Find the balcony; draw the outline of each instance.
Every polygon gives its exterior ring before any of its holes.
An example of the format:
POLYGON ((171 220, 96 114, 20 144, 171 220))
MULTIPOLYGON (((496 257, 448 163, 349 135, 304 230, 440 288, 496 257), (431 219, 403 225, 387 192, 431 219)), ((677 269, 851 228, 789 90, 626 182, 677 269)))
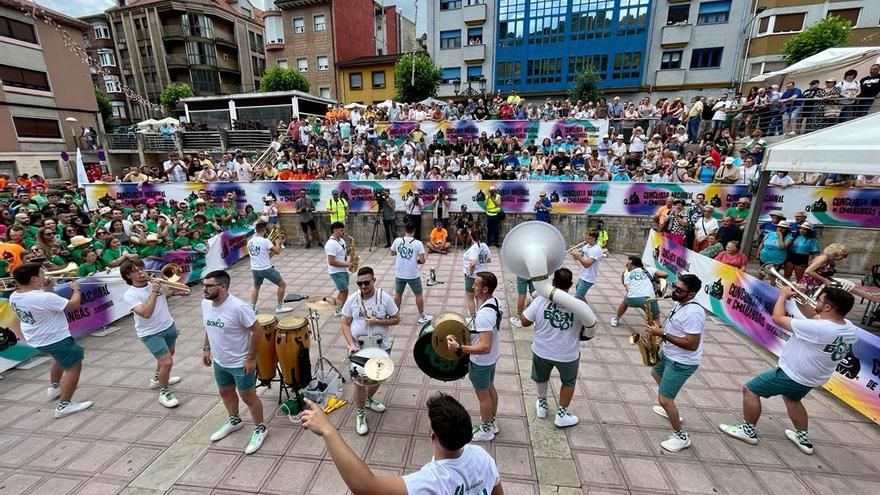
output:
POLYGON ((285 44, 283 39, 279 40, 275 40, 266 42, 265 50, 268 51, 276 50, 280 50, 284 48, 285 44))
POLYGON ((224 95, 235 94, 241 93, 240 86, 237 84, 228 83, 224 83, 220 85, 220 93, 224 95))
POLYGON ((160 94, 163 88, 161 84, 157 83, 146 83, 145 86, 145 91, 149 94, 160 94))
POLYGON ((124 70, 131 70, 132 68, 132 64, 130 60, 124 59, 121 62, 121 68, 124 70))
POLYGON ((690 42, 693 26, 694 25, 688 24, 682 25, 674 25, 664 26, 662 30, 661 41, 661 46, 665 48, 683 46, 690 42))
POLYGON ((465 62, 480 62, 485 60, 485 56, 486 48, 485 44, 478 44, 476 45, 470 45, 462 47, 462 52, 463 58, 465 62))
POLYGON ((171 54, 166 57, 166 63, 169 69, 174 68, 179 68, 188 69, 189 65, 188 57, 184 54, 171 54))
POLYGON ((184 153, 195 153, 202 150, 208 150, 214 152, 222 152, 224 148, 221 138, 220 132, 216 131, 187 131, 178 133, 181 140, 182 146, 184 153))
POLYGON ((680 86, 684 84, 687 71, 684 69, 666 69, 656 71, 655 86, 659 87, 666 86, 680 86))
POLYGON ((238 48, 236 43, 233 35, 229 33, 219 32, 215 31, 213 39, 217 43, 225 45, 234 48, 238 48))
POLYGON ((236 59, 230 58, 225 59, 222 57, 218 57, 216 64, 219 70, 229 72, 240 74, 240 68, 236 59))
POLYGON ((233 130, 226 131, 227 143, 227 149, 240 149, 246 152, 250 152, 265 151, 272 141, 271 131, 267 130, 243 130, 239 131, 233 130))
POLYGON ((163 39, 183 39, 184 35, 183 31, 181 27, 176 25, 162 26, 162 33, 163 39))
POLYGON ((149 40, 150 38, 150 34, 148 30, 139 30, 141 31, 136 31, 136 38, 138 41, 145 40, 149 40))
POLYGON ((135 153, 138 149, 138 144, 136 135, 134 133, 120 134, 115 133, 111 134, 101 134, 101 141, 105 144, 105 148, 111 153, 135 153))
POLYGON ((141 60, 141 65, 144 67, 154 67, 155 65, 155 58, 150 56, 151 57, 142 57, 141 60))
POLYGON ((463 22, 467 25, 481 25, 485 23, 487 15, 487 6, 484 4, 478 4, 476 5, 471 5, 463 6, 462 13, 463 22))
POLYGON ((169 137, 163 135, 159 133, 149 132, 140 134, 144 152, 172 152, 177 151, 177 146, 176 141, 173 136, 169 137))

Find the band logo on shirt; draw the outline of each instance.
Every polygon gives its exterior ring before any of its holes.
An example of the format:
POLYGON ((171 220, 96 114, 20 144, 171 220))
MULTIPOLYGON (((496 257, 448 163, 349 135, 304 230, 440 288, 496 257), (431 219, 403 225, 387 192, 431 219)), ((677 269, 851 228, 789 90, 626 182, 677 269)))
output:
POLYGON ((225 325, 223 321, 219 318, 215 320, 206 320, 205 325, 209 327, 223 328, 225 325))
POLYGON ((478 263, 481 264, 486 264, 488 260, 488 255, 481 252, 478 256, 478 263))
POLYGON ((11 306, 21 322, 28 324, 34 324, 35 320, 31 312, 20 308, 14 303, 12 303, 11 306))
POLYGON ((851 352, 852 349, 852 345, 845 342, 841 336, 838 336, 832 343, 827 345, 823 350, 823 352, 831 354, 831 359, 834 361, 838 361, 851 352))
POLYGON ((408 259, 406 260, 412 259, 414 254, 414 250, 412 247, 402 244, 397 247, 398 255, 403 259, 408 259))
POLYGON ((248 247, 248 252, 250 256, 259 256, 261 251, 261 247, 259 245, 253 244, 249 244, 248 247))
POLYGON ((557 303, 550 303, 544 311, 544 319, 549 323, 552 328, 562 331, 568 331, 573 325, 574 315, 570 311, 558 309, 557 303))

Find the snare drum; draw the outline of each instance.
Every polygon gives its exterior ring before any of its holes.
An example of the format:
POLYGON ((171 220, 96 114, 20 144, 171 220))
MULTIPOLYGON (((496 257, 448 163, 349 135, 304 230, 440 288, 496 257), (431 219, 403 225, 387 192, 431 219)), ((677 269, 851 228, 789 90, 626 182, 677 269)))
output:
POLYGON ((423 325, 413 349, 413 356, 417 365, 426 375, 437 380, 444 381, 453 381, 464 377, 468 373, 469 356, 465 355, 457 359, 451 360, 443 358, 436 352, 432 343, 434 336, 434 325, 432 321, 423 325))
POLYGON ((288 316, 279 320, 275 342, 282 377, 285 383, 298 389, 305 387, 311 380, 311 365, 309 353, 310 343, 308 324, 308 320, 304 318, 295 316, 288 316))
POLYGON ((257 314, 257 320, 262 328, 257 346, 257 353, 256 357, 257 369, 257 376, 261 383, 267 383, 276 376, 276 368, 277 358, 275 340, 278 320, 275 316, 268 314, 257 314))

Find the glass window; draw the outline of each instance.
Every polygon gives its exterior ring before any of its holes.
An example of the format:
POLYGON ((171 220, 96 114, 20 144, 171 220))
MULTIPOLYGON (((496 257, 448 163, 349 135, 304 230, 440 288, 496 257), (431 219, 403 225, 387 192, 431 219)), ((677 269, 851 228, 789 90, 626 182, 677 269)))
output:
POLYGON ((43 178, 48 179, 60 179, 61 177, 59 171, 59 164, 58 160, 40 160, 41 169, 43 178))
POLYGON ((640 72, 641 52, 623 52, 621 53, 616 53, 614 57, 614 64, 611 76, 612 79, 623 79, 636 78, 640 77, 640 72))
POLYGON ((803 28, 805 17, 805 13, 796 13, 794 14, 784 14, 775 16, 775 21, 773 29, 773 33, 795 32, 803 30, 803 28))
POLYGON ((373 71, 371 75, 372 77, 372 88, 384 88, 386 85, 385 71, 373 71))
POLYGON ((702 2, 699 6, 697 24, 705 24, 726 23, 729 19, 731 4, 731 0, 719 0, 721 1, 702 2))
POLYGON ((671 51, 663 52, 661 59, 660 69, 681 69, 682 53, 684 52, 680 51, 671 51))
POLYGON ((461 71, 460 67, 448 67, 442 69, 442 75, 441 84, 452 84, 454 79, 461 79, 461 71))
POLYGON ((288 63, 286 59, 279 59, 276 61, 276 65, 281 68, 286 69, 288 68, 288 63))
POLYGON ((331 97, 330 88, 326 86, 322 87, 319 87, 319 96, 325 98, 329 98, 331 97))
POLYGON ((325 15, 321 14, 313 15, 313 24, 315 32, 326 31, 325 15))
POLYGON ((329 69, 329 60, 328 56, 318 56, 317 59, 318 70, 321 71, 325 71, 329 69))
POLYGON ((118 76, 112 75, 105 75, 103 79, 107 93, 118 93, 122 91, 120 82, 118 76))
POLYGON ((283 22, 283 18, 276 16, 269 16, 264 19, 266 30, 266 44, 284 44, 283 22))
POLYGON ((666 23, 667 25, 671 25, 681 23, 687 23, 689 19, 690 4, 681 4, 677 5, 670 5, 668 11, 666 23))
POLYGON ((37 71, 4 65, 0 65, 0 79, 3 85, 44 91, 51 91, 46 73, 37 71))
POLYGON ((300 73, 304 73, 308 72, 308 59, 306 58, 298 58, 297 61, 297 66, 298 70, 300 73))
POLYGON ((114 53, 109 50, 101 50, 98 52, 99 62, 102 67, 116 66, 116 62, 114 53))
POLYGON ((849 8, 845 9, 828 10, 828 17, 835 16, 843 20, 849 21, 854 28, 858 23, 860 15, 861 8, 849 8))
POLYGON ((218 73, 216 71, 204 69, 193 69, 191 72, 191 77, 194 85, 193 89, 198 93, 216 93, 219 89, 218 73))
POLYGON ((189 64, 194 65, 216 65, 216 49, 214 43, 205 43, 190 41, 186 43, 187 56, 189 64))
POLYGON ((769 27, 769 22, 772 16, 769 16, 759 19, 758 26, 758 33, 760 34, 765 33, 768 31, 769 27))
POLYGON ((10 177, 18 177, 17 169, 15 161, 0 161, 0 173, 4 173, 10 177))
POLYGON ((723 47, 719 47, 715 48, 693 49, 690 65, 691 69, 720 67, 722 58, 723 47))
POLYGON ((521 61, 511 61, 509 62, 501 62, 497 63, 496 74, 496 81, 497 85, 516 85, 521 83, 521 61))
POLYGON ((10 38, 35 44, 37 44, 36 33, 33 25, 28 23, 23 22, 5 17, 0 17, 0 36, 10 38))
POLYGON ((127 119, 126 107, 124 102, 113 101, 111 104, 112 114, 114 118, 121 119, 127 119))
POLYGON ((58 120, 50 119, 23 117, 12 117, 18 138, 41 138, 60 139, 62 136, 58 120))
POLYGON ((294 33, 299 34, 305 33, 305 19, 302 17, 298 17, 293 19, 293 23, 294 33))
POLYGON ((462 5, 462 0, 440 0, 440 10, 442 11, 447 10, 460 9, 462 5))
POLYGON ((556 83, 562 81, 563 64, 561 58, 547 58, 541 59, 529 60, 527 64, 526 79, 526 84, 537 84, 556 83))
POLYGON ((469 42, 474 39, 478 40, 477 44, 482 43, 483 31, 483 27, 478 27, 474 28, 468 28, 467 34, 469 42))
POLYGON ((359 72, 349 73, 349 85, 352 90, 358 90, 363 89, 362 73, 359 72))
POLYGON ((461 30, 452 30, 448 31, 440 31, 440 49, 455 49, 461 47, 461 30))
POLYGON ((472 81, 476 81, 483 77, 483 68, 481 64, 477 66, 467 66, 467 74, 468 80, 472 81))
POLYGON ((96 39, 110 39, 110 35, 109 26, 105 24, 95 24, 94 27, 94 35, 96 39))

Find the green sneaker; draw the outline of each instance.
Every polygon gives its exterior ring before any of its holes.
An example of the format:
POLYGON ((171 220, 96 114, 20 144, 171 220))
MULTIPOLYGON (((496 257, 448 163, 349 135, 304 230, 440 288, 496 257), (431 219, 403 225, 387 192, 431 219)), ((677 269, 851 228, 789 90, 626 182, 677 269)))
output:
POLYGON ((381 403, 371 397, 366 400, 365 406, 375 412, 380 413, 385 411, 386 407, 385 405, 381 403))
POLYGON ((179 405, 179 402, 171 391, 167 389, 165 389, 160 392, 159 397, 159 401, 162 406, 169 408, 173 408, 179 405))

